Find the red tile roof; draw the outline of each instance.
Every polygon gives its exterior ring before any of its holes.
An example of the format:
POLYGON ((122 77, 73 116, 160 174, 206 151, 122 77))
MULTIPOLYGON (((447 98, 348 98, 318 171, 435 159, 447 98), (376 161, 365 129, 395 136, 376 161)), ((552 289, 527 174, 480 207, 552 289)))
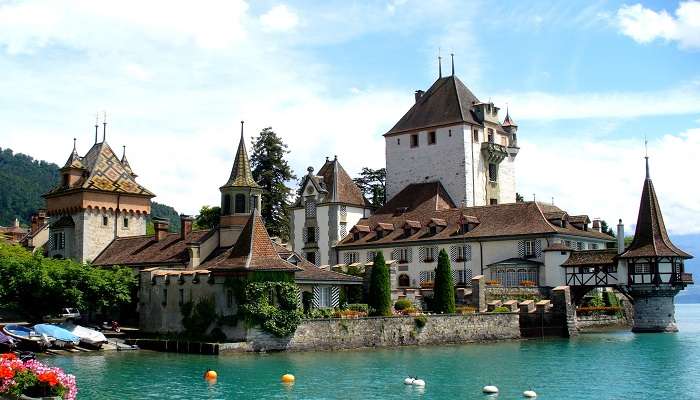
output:
POLYGON ((593 266, 614 265, 616 261, 617 249, 605 249, 601 250, 573 251, 565 262, 561 264, 562 267, 573 266, 593 266))
POLYGON ((270 238, 260 216, 252 214, 243 229, 237 241, 232 247, 218 251, 207 259, 200 267, 215 271, 242 270, 261 270, 294 271, 299 270, 296 266, 282 259, 279 255, 277 249, 270 238))
MULTIPOLYGON (((364 196, 361 190, 349 175, 336 158, 332 160, 326 159, 325 163, 319 170, 317 175, 313 174, 313 168, 309 167, 309 173, 303 177, 300 185, 301 189, 305 187, 308 181, 312 182, 317 191, 325 194, 324 202, 335 202, 364 207, 370 207, 370 203, 364 196)), ((299 198, 298 203, 302 199, 299 198)))
POLYGON ((156 241, 154 235, 135 236, 115 238, 96 258, 92 264, 98 266, 110 266, 114 265, 129 266, 160 265, 171 265, 181 267, 187 266, 190 262, 187 242, 198 242, 204 239, 211 231, 201 231, 193 231, 185 240, 181 239, 180 233, 168 233, 161 241, 156 241))

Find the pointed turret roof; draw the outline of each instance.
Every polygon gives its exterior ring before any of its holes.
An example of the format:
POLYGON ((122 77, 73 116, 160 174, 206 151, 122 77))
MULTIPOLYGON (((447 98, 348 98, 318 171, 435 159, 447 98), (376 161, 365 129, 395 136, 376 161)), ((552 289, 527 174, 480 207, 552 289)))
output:
POLYGON ((250 216, 239 237, 235 244, 231 247, 214 255, 202 264, 201 267, 214 271, 241 270, 253 270, 296 271, 300 269, 280 257, 277 250, 269 236, 262 220, 260 216, 254 213, 250 216))
POLYGON ((240 140, 231 173, 228 182, 222 187, 251 187, 258 188, 260 187, 253 178, 243 134, 243 121, 241 121, 241 131, 240 140))
POLYGON ((88 170, 88 176, 81 179, 76 186, 69 188, 60 185, 51 190, 46 196, 52 196, 60 194, 66 191, 80 189, 113 192, 154 197, 154 194, 136 182, 133 175, 125 169, 121 162, 107 143, 103 141, 100 143, 95 143, 85 156, 80 159, 84 169, 88 170))
POLYGON ((668 236, 661 211, 652 181, 649 175, 649 166, 647 157, 646 164, 646 177, 644 183, 635 233, 633 241, 630 245, 619 257, 624 258, 647 257, 669 257, 692 258, 690 254, 686 253, 678 248, 673 244, 668 236))
POLYGON ((125 152, 125 147, 127 146, 123 146, 123 153, 122 157, 120 161, 124 169, 130 174, 135 177, 138 175, 134 174, 126 157, 125 152))
POLYGON ((440 77, 416 102, 402 118, 385 135, 390 135, 407 131, 447 125, 464 122, 476 125, 480 124, 473 112, 473 104, 480 102, 473 93, 455 76, 440 77))
POLYGON ((507 108, 506 116, 502 125, 503 127, 514 126, 512 127, 516 127, 518 126, 516 122, 511 118, 509 114, 509 110, 507 108))
POLYGON ((338 202, 364 207, 370 204, 368 200, 364 197, 362 192, 342 166, 336 157, 332 160, 327 160, 318 172, 318 176, 322 177, 324 188, 328 193, 326 197, 327 201, 338 202))
POLYGON ((84 166, 82 162, 82 159, 77 152, 76 145, 76 140, 74 137, 74 144, 72 152, 65 164, 63 168, 64 169, 84 169, 84 166))

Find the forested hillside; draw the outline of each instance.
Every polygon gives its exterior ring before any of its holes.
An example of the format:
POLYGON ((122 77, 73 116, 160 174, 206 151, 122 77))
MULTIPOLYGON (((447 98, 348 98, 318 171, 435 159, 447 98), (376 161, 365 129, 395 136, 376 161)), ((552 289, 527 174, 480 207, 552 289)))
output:
POLYGON ((44 201, 41 195, 49 190, 58 180, 59 168, 56 164, 35 160, 31 157, 20 153, 14 154, 11 149, 0 149, 0 225, 5 226, 11 225, 15 218, 19 218, 22 224, 28 224, 32 213, 37 209, 43 207, 44 201))
MULTIPOLYGON (((12 224, 15 218, 19 218, 21 224, 28 225, 32 214, 38 209, 44 207, 45 203, 41 195, 49 190, 58 182, 59 168, 56 164, 35 160, 30 156, 20 153, 15 153, 10 149, 0 149, 0 226, 7 226, 12 224)), ((152 202, 152 215, 170 220, 170 231, 178 231, 180 227, 179 213, 170 206, 152 202)))

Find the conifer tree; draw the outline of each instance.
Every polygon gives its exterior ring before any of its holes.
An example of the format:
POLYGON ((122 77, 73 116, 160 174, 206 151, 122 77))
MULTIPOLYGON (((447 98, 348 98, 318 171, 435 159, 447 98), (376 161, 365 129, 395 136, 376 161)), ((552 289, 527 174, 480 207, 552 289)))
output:
POLYGON ((379 252, 375 258, 371 272, 368 297, 368 305, 370 309, 370 315, 379 316, 391 316, 391 304, 390 281, 389 271, 382 252, 379 252))
POLYGON ((439 254, 435 277, 434 288, 433 311, 437 313, 451 314, 455 312, 455 296, 453 279, 449 257, 445 249, 442 249, 439 254))
POLYGON ((285 155, 289 152, 286 145, 270 126, 260 132, 259 136, 253 139, 253 149, 250 159, 253 177, 263 190, 261 215, 271 236, 278 236, 284 239, 289 238, 288 210, 290 199, 291 189, 286 186, 286 182, 297 178, 285 159, 285 155))

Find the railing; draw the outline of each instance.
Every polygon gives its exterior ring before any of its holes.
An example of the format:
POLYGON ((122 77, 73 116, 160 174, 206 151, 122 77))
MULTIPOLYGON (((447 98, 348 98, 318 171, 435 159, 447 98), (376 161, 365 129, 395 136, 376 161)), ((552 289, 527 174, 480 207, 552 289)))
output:
POLYGON ((681 273, 681 277, 680 281, 684 283, 687 283, 691 284, 695 281, 693 281, 692 273, 681 273))

